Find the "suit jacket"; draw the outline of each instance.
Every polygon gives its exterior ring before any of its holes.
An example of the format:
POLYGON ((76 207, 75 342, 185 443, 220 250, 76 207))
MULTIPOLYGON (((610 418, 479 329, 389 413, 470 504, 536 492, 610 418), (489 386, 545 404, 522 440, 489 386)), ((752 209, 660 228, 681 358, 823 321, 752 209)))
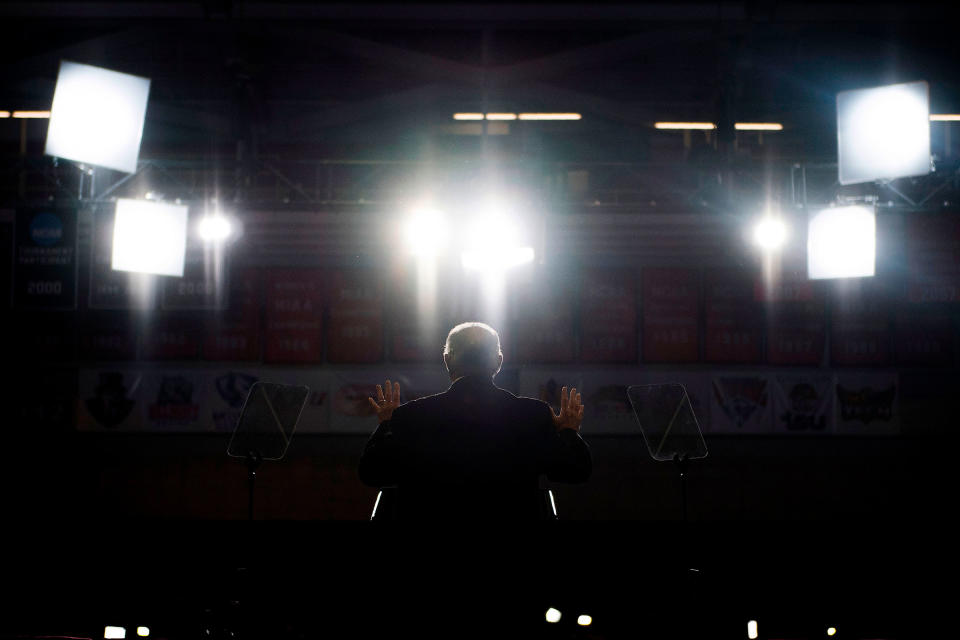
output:
POLYGON ((443 519, 536 520, 542 515, 541 475, 558 482, 585 482, 591 474, 592 464, 589 448, 574 429, 555 430, 549 405, 539 400, 517 396, 494 385, 491 378, 467 376, 456 380, 446 392, 412 401, 395 409, 390 420, 380 424, 367 443, 359 464, 360 479, 367 485, 377 487, 395 486, 397 520, 443 519))

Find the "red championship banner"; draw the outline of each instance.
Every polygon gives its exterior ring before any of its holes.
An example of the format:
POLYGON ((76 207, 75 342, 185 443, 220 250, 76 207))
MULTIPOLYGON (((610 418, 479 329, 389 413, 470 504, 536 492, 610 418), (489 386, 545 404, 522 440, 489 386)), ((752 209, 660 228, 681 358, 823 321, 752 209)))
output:
POLYGON ((200 344, 200 328, 193 318, 181 316, 162 316, 155 316, 147 327, 142 332, 140 338, 140 358, 144 360, 191 360, 197 358, 200 344))
POLYGON ((707 270, 704 276, 705 337, 704 356, 706 361, 728 363, 758 363, 762 357, 761 345, 762 335, 761 309, 754 296, 754 278, 752 274, 738 269, 707 270))
POLYGON ((581 278, 580 295, 580 324, 581 328, 580 359, 585 362, 620 363, 637 362, 637 320, 636 277, 633 269, 592 268, 584 271, 581 278))
POLYGON ((327 331, 327 361, 335 363, 373 363, 383 360, 383 289, 379 273, 371 269, 340 269, 331 272, 328 284, 329 313, 327 331))
POLYGON ((260 357, 260 317, 263 286, 262 270, 249 268, 235 271, 230 279, 227 308, 223 311, 214 313, 209 316, 204 330, 203 351, 204 359, 215 361, 258 361, 260 357))
POLYGON ((955 215, 945 216, 916 215, 909 218, 906 223, 905 246, 905 258, 908 269, 907 299, 914 303, 960 302, 960 217, 955 215))
MULTIPOLYGON (((509 332, 513 337, 517 360, 523 363, 571 363, 574 357, 573 292, 561 285, 565 280, 552 280, 545 283, 542 272, 536 277, 516 282, 511 290, 511 328, 509 332)), ((502 331, 500 340, 504 342, 502 331)))
POLYGON ((647 362, 694 362, 698 360, 699 273, 696 269, 678 268, 648 268, 643 270, 643 307, 642 344, 643 360, 647 362))
POLYGON ((389 324, 391 359, 396 362, 423 362, 440 363, 445 338, 453 323, 455 301, 453 288, 434 265, 415 265, 407 271, 400 271, 391 285, 390 316, 389 324))
POLYGON ((89 312, 83 316, 80 331, 80 359, 90 362, 101 361, 120 361, 132 360, 136 358, 137 337, 131 317, 126 312, 89 312))
POLYGON ((884 365, 890 362, 889 308, 887 297, 874 280, 851 279, 838 282, 835 286, 831 302, 830 360, 833 365, 884 365))
POLYGON ((299 363, 316 363, 322 358, 322 323, 324 275, 320 269, 283 269, 267 271, 266 276, 266 335, 265 358, 266 362, 299 363))
POLYGON ((767 303, 767 359, 770 364, 801 365, 819 365, 823 357, 826 339, 826 316, 823 290, 819 283, 809 281, 786 278, 771 284, 764 283, 762 277, 755 285, 755 297, 767 303))
POLYGON ((954 364, 954 336, 950 315, 940 311, 928 312, 921 308, 899 310, 894 316, 894 345, 896 364, 916 366, 949 366, 954 364))

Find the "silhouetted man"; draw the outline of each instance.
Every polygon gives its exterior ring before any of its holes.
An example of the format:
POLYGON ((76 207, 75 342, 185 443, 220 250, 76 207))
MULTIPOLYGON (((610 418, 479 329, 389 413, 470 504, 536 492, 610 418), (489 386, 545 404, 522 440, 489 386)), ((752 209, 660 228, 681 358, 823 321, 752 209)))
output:
POLYGON ((538 479, 545 474, 551 481, 585 482, 592 471, 591 453, 579 434, 583 413, 580 393, 562 388, 560 414, 555 414, 545 402, 515 395, 494 385, 493 379, 504 363, 497 332, 483 323, 464 323, 451 329, 442 355, 452 383, 447 391, 399 405, 399 384, 386 381, 386 391, 377 384, 378 400, 369 398, 381 422, 367 444, 359 463, 359 476, 366 485, 377 487, 396 486, 396 518, 401 520, 452 519, 535 520, 543 517, 543 499, 538 479))

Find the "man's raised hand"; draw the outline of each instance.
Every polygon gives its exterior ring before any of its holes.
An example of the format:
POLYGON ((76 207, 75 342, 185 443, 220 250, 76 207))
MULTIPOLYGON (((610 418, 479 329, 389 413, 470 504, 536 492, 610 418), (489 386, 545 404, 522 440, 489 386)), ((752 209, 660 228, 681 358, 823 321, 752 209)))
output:
POLYGON ((567 387, 563 386, 561 390, 560 407, 559 415, 551 413, 556 431, 567 428, 579 431, 583 416, 583 412, 584 408, 581 402, 581 394, 576 391, 576 388, 571 388, 568 396, 567 387))
POLYGON ((379 402, 368 396, 368 400, 374 409, 380 422, 384 422, 390 419, 395 408, 400 405, 400 385, 396 381, 391 387, 391 382, 388 378, 385 385, 386 394, 380 384, 376 385, 379 402))

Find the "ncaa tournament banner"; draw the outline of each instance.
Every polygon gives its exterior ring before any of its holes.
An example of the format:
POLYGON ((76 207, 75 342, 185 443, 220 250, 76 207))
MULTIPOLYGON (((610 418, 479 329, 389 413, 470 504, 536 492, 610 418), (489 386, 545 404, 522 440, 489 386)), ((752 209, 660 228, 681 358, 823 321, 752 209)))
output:
POLYGON ((955 215, 919 215, 911 215, 906 221, 905 248, 905 257, 908 268, 907 300, 912 303, 939 303, 960 301, 960 218, 955 215))
POLYGON ((699 311, 699 270, 682 268, 645 268, 642 273, 643 292, 642 355, 643 362, 696 362, 699 357, 698 315, 699 311))
POLYGON ((113 229, 114 227, 115 207, 97 208, 92 216, 90 280, 88 303, 90 309, 136 309, 151 310, 156 307, 159 278, 153 275, 112 270, 113 229))
POLYGON ((269 362, 288 363, 318 363, 322 356, 322 322, 324 275, 320 269, 283 269, 268 271, 266 275, 266 325, 265 360, 269 362))
MULTIPOLYGON (((540 273, 547 281, 540 282, 529 279, 514 281, 509 289, 510 313, 514 354, 504 353, 505 360, 513 355, 513 363, 568 363, 573 361, 575 350, 575 341, 572 294, 557 278, 551 278, 541 271, 540 273)), ((493 327, 501 333, 503 343, 503 334, 500 327, 493 327)))
POLYGON ((842 372, 837 375, 836 386, 836 433, 844 435, 894 435, 900 433, 899 392, 899 382, 897 374, 892 372, 842 372))
POLYGON ((206 245, 190 234, 186 245, 182 277, 163 277, 162 305, 165 310, 202 310, 221 309, 227 304, 228 280, 227 256, 224 250, 206 245))
POLYGON ((951 315, 941 310, 914 307, 901 309, 895 312, 894 323, 894 344, 895 362, 899 365, 926 366, 952 366, 954 362, 954 333, 951 315))
POLYGON ((260 361, 260 304, 263 288, 262 272, 258 269, 248 268, 235 271, 230 278, 228 293, 228 302, 225 310, 213 312, 207 317, 204 328, 203 347, 203 356, 205 360, 218 361, 260 361))
POLYGON ((154 314, 140 333, 140 358, 144 360, 193 360, 198 357, 200 344, 200 328, 194 318, 181 316, 159 315, 154 314))
POLYGON ((442 352, 447 334, 452 327, 456 303, 454 289, 439 268, 427 264, 421 271, 418 264, 405 269, 400 268, 390 288, 390 358, 396 362, 419 362, 442 363, 442 352))
POLYGON ((811 281, 786 277, 767 288, 761 278, 755 283, 755 293, 758 300, 767 303, 767 359, 770 364, 797 365, 820 365, 823 358, 826 339, 826 322, 823 289, 819 284, 811 281))
POLYGON ((584 270, 581 277, 580 296, 580 358, 582 362, 633 363, 637 362, 637 338, 638 334, 637 319, 636 275, 633 269, 610 269, 594 268, 584 270))
POLYGON ((773 389, 774 432, 781 433, 822 435, 832 433, 834 428, 834 376, 827 374, 772 375, 773 389))
POLYGON ((405 403, 417 398, 442 392, 449 388, 450 379, 443 367, 396 367, 385 366, 374 369, 329 370, 330 433, 372 434, 378 423, 375 412, 368 402, 367 397, 377 397, 376 384, 383 386, 388 378, 393 382, 399 382, 401 387, 401 399, 405 403))
POLYGON ((753 274, 737 269, 711 269, 704 272, 704 305, 705 315, 704 338, 704 359, 709 362, 726 363, 759 363, 762 358, 762 338, 761 309, 754 297, 753 274))
POLYGON ((886 365, 890 360, 890 338, 889 299, 875 280, 845 279, 834 284, 831 306, 830 358, 833 365, 849 366, 886 365))
POLYGON ((12 302, 14 307, 24 309, 75 309, 77 305, 78 277, 78 211, 73 208, 36 207, 17 209, 15 213, 12 302))
POLYGON ((88 431, 142 431, 144 426, 144 407, 147 402, 144 380, 145 375, 143 371, 119 368, 115 369, 81 369, 78 378, 78 390, 77 425, 79 430, 88 431))
POLYGON ((711 433, 734 434, 745 434, 770 433, 772 429, 772 400, 770 396, 770 378, 765 374, 745 371, 714 375, 711 381, 710 429, 711 433))
POLYGON ((328 294, 329 310, 326 334, 327 361, 334 363, 373 363, 382 361, 384 344, 383 291, 380 273, 372 269, 338 269, 331 272, 328 282, 328 294))
POLYGON ((153 432, 200 432, 209 430, 209 425, 205 423, 204 417, 207 412, 205 405, 208 401, 207 378, 204 371, 196 369, 192 370, 157 370, 145 372, 143 380, 144 404, 144 429, 153 432))

